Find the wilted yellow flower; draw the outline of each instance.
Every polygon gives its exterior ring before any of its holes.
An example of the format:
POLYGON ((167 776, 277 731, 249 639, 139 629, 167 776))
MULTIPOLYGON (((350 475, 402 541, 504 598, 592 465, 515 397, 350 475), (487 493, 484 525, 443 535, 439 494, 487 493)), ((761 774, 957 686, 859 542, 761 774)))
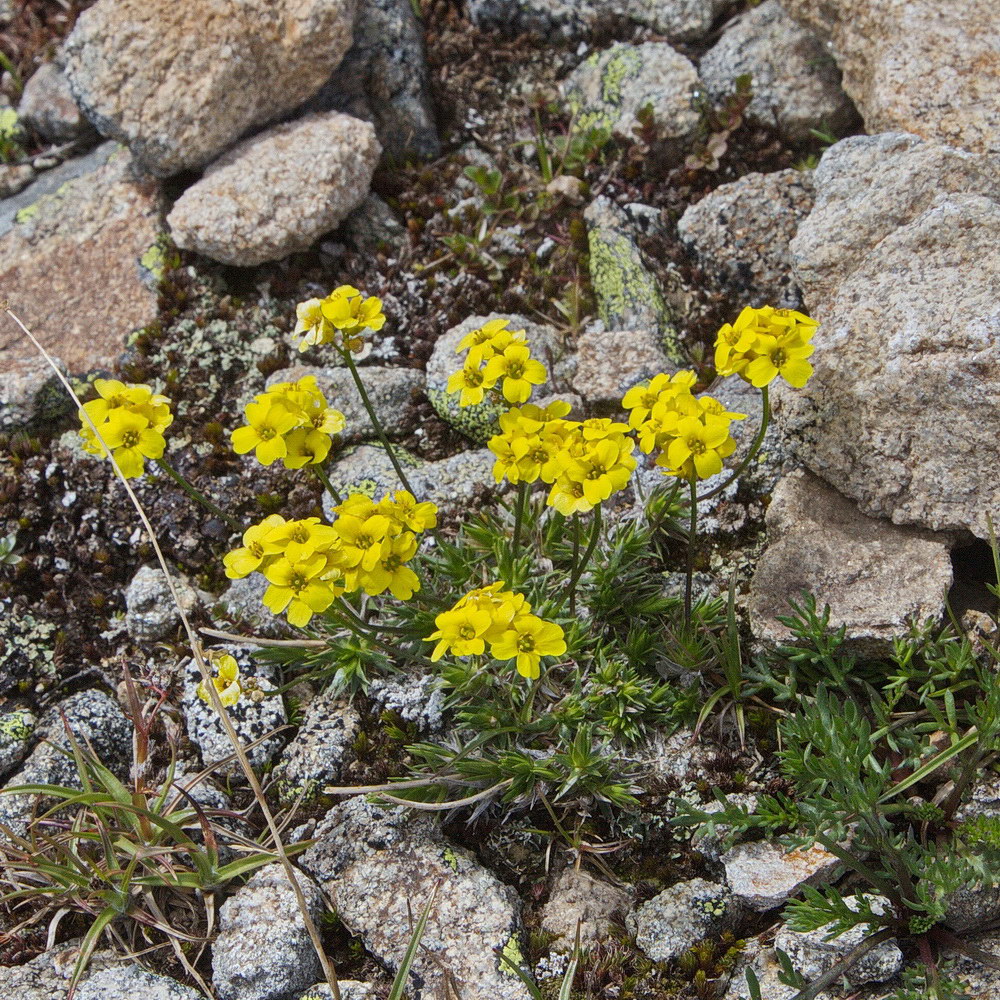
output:
MULTIPOLYGON (((212 678, 212 683, 218 693, 221 704, 225 707, 230 707, 237 703, 242 692, 238 665, 234 657, 228 654, 213 652, 208 653, 209 662, 216 668, 216 676, 212 678)), ((197 696, 207 703, 211 704, 212 699, 204 680, 197 685, 197 696)))
POLYGON ((322 309, 323 301, 317 297, 300 303, 296 307, 297 322, 292 334, 293 338, 299 340, 298 346, 299 352, 306 351, 309 347, 332 341, 335 334, 335 329, 328 319, 324 317, 322 309))

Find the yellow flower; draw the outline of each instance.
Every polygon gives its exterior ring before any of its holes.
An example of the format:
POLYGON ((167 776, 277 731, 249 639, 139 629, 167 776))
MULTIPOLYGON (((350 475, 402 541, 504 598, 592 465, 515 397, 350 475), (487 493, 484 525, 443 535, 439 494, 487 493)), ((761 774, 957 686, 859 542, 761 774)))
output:
POLYGON ((325 611, 343 590, 338 581, 320 577, 328 570, 327 560, 323 554, 317 553, 294 562, 282 556, 268 566, 264 574, 269 584, 262 601, 275 615, 287 611, 287 621, 295 627, 305 626, 315 613, 325 611))
POLYGON ((262 522, 247 529, 243 535, 243 546, 227 553, 223 560, 226 570, 226 576, 231 579, 242 579, 259 568, 268 556, 278 554, 282 548, 271 539, 274 529, 285 524, 285 520, 281 515, 273 514, 265 518, 262 522))
POLYGON ((489 440, 488 447, 496 457, 493 468, 493 474, 495 481, 499 483, 506 477, 510 483, 517 483, 523 481, 529 482, 534 480, 522 474, 521 463, 528 454, 530 447, 529 439, 521 435, 508 436, 504 435, 496 435, 489 440))
MULTIPOLYGON (((242 692, 238 664, 232 655, 212 652, 208 654, 210 663, 215 666, 217 673, 212 679, 212 683, 218 693, 221 704, 225 707, 230 707, 237 703, 242 692)), ((197 696, 207 703, 211 704, 211 695, 203 679, 197 686, 197 696)))
POLYGON ((634 445, 632 439, 620 435, 596 442, 589 447, 583 457, 568 464, 565 474, 568 478, 582 484, 584 497, 591 506, 596 506, 627 485, 629 478, 637 463, 631 456, 634 445))
POLYGON ((437 506, 431 502, 418 502, 412 494, 404 489, 394 492, 391 498, 387 495, 378 505, 379 510, 400 526, 415 532, 421 532, 437 527, 437 506))
POLYGON ((288 521, 272 528, 266 537, 267 551, 279 552, 287 559, 293 562, 299 562, 309 558, 317 553, 326 553, 339 545, 338 533, 332 526, 322 523, 318 517, 288 521))
POLYGON ((556 480, 551 489, 546 502, 566 517, 590 511, 593 507, 592 503, 586 499, 582 483, 564 476, 556 480))
POLYGON ((529 614, 515 618, 501 637, 491 644, 490 652, 493 657, 499 660, 516 658, 516 668, 519 674, 531 680, 540 677, 540 661, 543 656, 562 655, 567 650, 563 629, 558 625, 529 614))
POLYGON ((297 322, 292 334, 294 339, 299 340, 298 347, 300 352, 307 350, 311 346, 331 342, 334 338, 334 328, 330 321, 324 317, 322 309, 323 302, 318 298, 313 298, 296 305, 297 322))
POLYGON ((461 392, 459 403, 461 407, 478 404, 482 402, 485 392, 496 384, 496 378, 489 379, 486 373, 478 367, 467 365, 450 376, 447 385, 447 392, 452 394, 457 392, 461 392))
POLYGON ((509 319, 499 318, 487 321, 482 327, 471 331, 464 336, 456 349, 456 353, 467 350, 470 352, 467 360, 468 364, 477 365, 502 351, 513 342, 525 342, 526 334, 524 330, 514 331, 508 330, 509 319))
POLYGON ((116 409, 111 411, 106 421, 98 428, 106 446, 112 450, 112 454, 122 473, 127 478, 135 478, 143 475, 145 458, 157 459, 162 457, 165 447, 165 440, 159 432, 151 427, 145 417, 126 409, 116 409))
POLYGON ((486 636, 493 624, 493 619, 489 611, 479 609, 474 606, 466 606, 444 612, 435 618, 436 631, 426 638, 428 642, 438 640, 430 658, 434 663, 447 652, 457 656, 463 656, 480 654, 485 651, 486 636))
POLYGON ((254 449, 257 460, 263 465, 268 466, 278 459, 287 456, 287 446, 284 435, 296 427, 298 419, 285 405, 268 398, 266 394, 244 407, 247 425, 239 427, 231 433, 232 445, 237 454, 245 454, 254 449))
POLYGON ((393 523, 387 516, 380 514, 373 514, 364 518, 347 515, 340 516, 332 526, 341 540, 341 551, 344 567, 349 570, 372 571, 382 556, 382 542, 392 534, 393 523))
POLYGON ((375 331, 381 330, 385 322, 381 300, 373 296, 366 298, 356 287, 345 285, 337 288, 323 300, 321 308, 322 314, 340 333, 343 339, 343 346, 349 350, 356 351, 360 349, 362 342, 360 335, 363 330, 368 329, 375 331))
POLYGON ((760 337, 755 348, 757 356, 748 363, 743 373, 745 378, 754 386, 758 388, 767 385, 779 375, 789 384, 796 388, 800 388, 804 386, 813 373, 813 366, 804 359, 813 353, 815 347, 811 343, 803 342, 795 332, 791 331, 779 337, 760 337))
POLYGON ((320 431, 303 428, 295 428, 285 436, 286 454, 282 459, 285 468, 292 469, 298 469, 310 464, 321 464, 327 457, 331 448, 331 436, 320 431))
POLYGON ((731 453, 734 446, 729 435, 729 419, 706 415, 704 421, 694 417, 686 417, 679 422, 675 437, 670 443, 665 454, 665 461, 672 474, 691 478, 692 473, 701 479, 708 478, 722 471, 722 459, 731 453))
POLYGON ((419 577, 404 564, 414 556, 417 550, 417 541, 412 533, 406 532, 393 538, 387 538, 383 541, 379 561, 368 571, 361 575, 362 587, 367 594, 374 596, 383 593, 387 588, 398 600, 409 600, 420 587, 419 577))
POLYGON ((742 372, 748 362, 747 352, 751 350, 762 330, 762 325, 772 310, 770 306, 759 309, 745 307, 733 324, 724 324, 717 333, 714 362, 717 371, 720 375, 737 374, 742 372))
POLYGON ((493 385, 503 377, 502 391, 505 399, 511 403, 524 403, 530 397, 533 386, 543 384, 547 379, 546 368, 538 361, 531 358, 529 348, 525 345, 515 343, 508 346, 502 354, 496 354, 487 362, 484 374, 485 380, 493 385))

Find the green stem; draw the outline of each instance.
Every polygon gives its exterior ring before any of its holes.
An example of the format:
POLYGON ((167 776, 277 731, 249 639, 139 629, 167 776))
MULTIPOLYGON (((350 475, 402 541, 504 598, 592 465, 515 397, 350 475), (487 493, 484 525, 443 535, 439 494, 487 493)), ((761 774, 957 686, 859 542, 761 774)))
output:
POLYGON ((723 491, 740 476, 759 451, 764 439, 769 424, 771 413, 769 403, 769 391, 768 386, 763 386, 761 390, 762 394, 762 417, 760 426, 756 435, 746 456, 733 473, 720 485, 714 488, 707 493, 697 498, 700 501, 711 499, 723 491))
POLYGON ((692 601, 694 558, 694 550, 697 528, 697 516, 698 504, 696 476, 693 472, 689 483, 690 489, 690 517, 687 550, 686 576, 685 587, 685 619, 690 621, 692 601))
POLYGON ((342 504, 343 500, 339 492, 333 485, 324 469, 319 464, 314 464, 310 466, 326 490, 338 505, 342 504))
POLYGON ((519 547, 524 515, 525 502, 527 498, 528 490, 528 484, 525 482, 519 482, 517 488, 517 495, 515 505, 515 519, 512 543, 511 562, 515 558, 519 547))
POLYGON ((233 532, 242 532, 243 528, 239 522, 223 511, 193 486, 162 457, 156 460, 158 466, 170 478, 189 496, 223 521, 233 532))
POLYGON ((347 364, 359 393, 363 405, 404 489, 413 494, 413 491, 399 462, 370 400, 351 353, 350 349, 345 347, 340 349, 341 354, 347 364))
MULTIPOLYGON (((576 579, 579 562, 580 546, 580 523, 578 514, 574 514, 573 519, 573 542, 571 572, 571 578, 576 579)), ((569 609, 571 617, 575 616, 576 606, 576 599, 575 588, 570 592, 570 605, 569 609)))
POLYGON ((563 604, 568 597, 575 612, 575 598, 576 586, 596 548, 599 539, 602 522, 602 507, 598 505, 593 508, 593 520, 590 538, 582 559, 575 567, 567 589, 563 604))

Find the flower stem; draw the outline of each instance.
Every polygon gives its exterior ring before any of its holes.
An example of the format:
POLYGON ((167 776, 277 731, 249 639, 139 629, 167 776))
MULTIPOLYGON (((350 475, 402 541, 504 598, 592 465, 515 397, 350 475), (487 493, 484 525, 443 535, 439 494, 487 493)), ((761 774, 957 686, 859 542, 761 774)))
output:
POLYGON ((337 504, 342 504, 343 500, 339 492, 333 485, 324 469, 318 464, 312 464, 311 467, 315 474, 319 479, 323 486, 337 504))
MULTIPOLYGON (((573 519, 573 542, 571 572, 571 578, 575 580, 577 575, 577 569, 579 564, 580 546, 580 523, 578 514, 574 514, 573 519)), ((569 610, 571 616, 575 616, 575 611, 576 597, 575 588, 571 591, 569 599, 570 603, 569 610)))
POLYGON ((189 496, 223 521, 233 532, 242 532, 242 525, 235 519, 223 511, 203 494, 195 488, 162 457, 155 460, 159 468, 170 478, 189 496))
POLYGON ((759 451, 768 428, 771 413, 769 403, 769 389, 766 385, 761 388, 762 396, 762 417, 760 426, 747 454, 743 460, 728 478, 720 485, 714 488, 707 493, 697 498, 699 502, 704 500, 711 499, 723 491, 740 476, 759 451))
POLYGON ((350 371, 365 409, 404 489, 412 494, 413 491, 399 462, 370 400, 349 348, 345 347, 339 350, 350 371))
POLYGON ((690 518, 687 549, 687 556, 685 590, 685 619, 690 621, 692 602, 694 556, 694 547, 697 529, 697 516, 698 504, 696 475, 692 474, 689 484, 690 488, 690 518))
POLYGON ((602 520, 602 508, 598 505, 593 508, 593 519, 590 538, 582 559, 574 568, 573 573, 568 585, 566 597, 570 599, 570 604, 575 615, 575 604, 576 586, 596 548, 600 535, 602 520))
POLYGON ((524 517, 524 511, 528 490, 528 484, 525 482, 519 482, 517 488, 517 496, 515 504, 515 518, 511 553, 512 563, 519 547, 524 517))

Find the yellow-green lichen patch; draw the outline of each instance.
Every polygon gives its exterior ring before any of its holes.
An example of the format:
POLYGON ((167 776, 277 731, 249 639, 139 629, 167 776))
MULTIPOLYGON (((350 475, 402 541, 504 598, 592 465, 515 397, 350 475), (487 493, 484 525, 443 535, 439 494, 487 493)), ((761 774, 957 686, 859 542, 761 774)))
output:
POLYGON ((428 386, 425 393, 438 415, 457 430, 476 443, 486 443, 498 430, 499 416, 508 409, 486 397, 481 403, 463 407, 459 405, 458 396, 444 390, 432 388, 428 386))
POLYGON ((0 717, 0 738, 5 742, 24 742, 30 738, 34 730, 35 717, 28 709, 20 709, 0 717))
POLYGON ((500 970, 511 976, 517 976, 512 967, 519 968, 525 965, 525 959, 520 944, 517 933, 516 932, 511 934, 502 950, 502 955, 503 959, 500 964, 500 970))

